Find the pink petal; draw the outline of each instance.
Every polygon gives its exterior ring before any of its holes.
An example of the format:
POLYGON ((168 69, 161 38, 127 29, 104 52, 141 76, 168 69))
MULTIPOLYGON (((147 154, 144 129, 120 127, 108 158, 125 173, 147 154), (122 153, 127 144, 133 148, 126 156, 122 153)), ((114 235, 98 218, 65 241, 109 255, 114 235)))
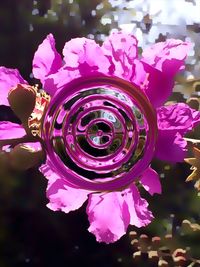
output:
POLYGON ((145 79, 143 82, 143 89, 154 107, 158 107, 164 104, 171 94, 174 86, 174 80, 172 76, 168 77, 165 75, 159 70, 141 61, 143 65, 143 72, 146 74, 145 79))
POLYGON ((68 186, 64 180, 62 179, 52 170, 47 161, 47 163, 41 166, 40 170, 47 179, 48 179, 47 196, 49 200, 47 207, 54 211, 56 211, 60 210, 66 213, 79 209, 87 199, 89 191, 73 188, 68 186))
POLYGON ((186 133, 191 130, 200 123, 200 112, 190 108, 187 104, 183 103, 177 103, 179 104, 174 104, 158 108, 157 111, 158 128, 159 128, 157 144, 155 155, 160 159, 172 162, 179 162, 183 161, 183 160, 186 155, 186 150, 187 142, 182 138, 186 133))
POLYGON ((168 99, 172 92, 174 85, 174 77, 176 73, 180 70, 184 68, 184 61, 190 48, 190 44, 186 42, 179 40, 170 39, 165 42, 162 42, 155 44, 144 50, 143 55, 142 61, 144 64, 145 71, 149 74, 148 79, 148 83, 145 89, 145 91, 153 105, 156 107, 160 106, 168 99))
POLYGON ((161 185, 160 181, 159 176, 156 171, 149 167, 142 173, 142 177, 141 175, 140 181, 145 189, 146 190, 152 195, 156 193, 161 194, 161 185))
POLYGON ((183 162, 183 161, 186 156, 187 146, 187 142, 185 141, 180 133, 175 133, 171 131, 160 130, 158 134, 157 144, 155 153, 155 157, 159 158, 161 160, 171 162, 183 162))
MULTIPOLYGON (((163 104, 166 100, 171 94, 173 88, 174 82, 172 79, 166 79, 163 74, 163 73, 149 65, 137 59, 136 58, 133 62, 132 66, 129 66, 130 74, 130 76, 125 78, 131 81, 134 85, 138 86, 141 90, 143 90, 146 95, 154 107, 158 107, 163 104)), ((117 75, 120 77, 120 70, 118 70, 119 72, 117 75)), ((122 74, 122 78, 124 78, 123 76, 122 74)))
POLYGON ((184 61, 191 46, 191 44, 187 42, 184 42, 180 40, 173 39, 169 39, 164 42, 160 42, 153 45, 147 48, 143 51, 143 58, 142 60, 147 63, 159 70, 169 77, 175 75, 179 70, 184 68, 184 61))
POLYGON ((126 189, 121 192, 113 192, 102 194, 93 194, 89 196, 89 200, 87 208, 87 212, 90 224, 90 226, 88 230, 96 236, 97 241, 101 242, 110 243, 114 242, 121 238, 126 232, 128 225, 131 224, 140 227, 144 226, 150 223, 153 217, 151 212, 147 208, 148 204, 145 200, 141 198, 139 193, 134 184, 130 188, 126 189))
POLYGON ((5 121, 1 121, 3 122, 0 122, 0 140, 13 139, 20 138, 26 135, 26 133, 24 129, 21 125, 10 122, 5 121))
POLYGON ((136 59, 138 55, 137 46, 137 40, 134 35, 124 33, 122 32, 113 32, 104 42, 102 46, 106 54, 107 55, 111 56, 117 61, 123 61, 124 57, 128 57, 127 58, 130 64, 132 63, 134 59, 136 59))
POLYGON ((145 199, 141 198, 140 194, 137 188, 133 183, 129 188, 123 191, 125 200, 127 204, 129 213, 130 215, 130 224, 138 227, 142 227, 147 225, 152 222, 153 217, 152 212, 148 210, 148 203, 145 199))
POLYGON ((95 235, 98 242, 112 243, 116 241, 125 234, 130 220, 130 216, 128 211, 127 206, 120 192, 109 192, 111 193, 90 194, 87 209, 88 218, 91 226, 87 230, 95 235))
POLYGON ((134 61, 137 57, 138 55, 137 46, 137 42, 136 38, 132 35, 130 34, 126 34, 122 32, 114 32, 106 39, 102 46, 104 53, 108 58, 110 62, 111 65, 110 70, 111 74, 113 71, 116 76, 123 77, 130 80, 133 75, 134 71, 134 61))
POLYGON ((132 69, 131 67, 132 72, 130 78, 129 76, 129 80, 134 84, 137 85, 140 89, 144 90, 145 88, 145 84, 147 83, 147 79, 149 74, 147 72, 144 67, 144 63, 137 59, 136 58, 133 62, 132 69))
POLYGON ((63 50, 64 59, 65 63, 64 68, 66 68, 70 71, 71 68, 71 71, 78 69, 82 75, 87 74, 91 72, 97 72, 95 71, 101 72, 107 74, 110 66, 108 59, 105 57, 101 48, 94 40, 92 40, 85 38, 75 38, 66 43, 63 50))
POLYGON ((43 85, 45 89, 45 91, 52 95, 57 91, 65 88, 66 85, 74 79, 81 77, 81 75, 78 69, 70 70, 65 67, 66 68, 61 68, 57 73, 49 75, 48 76, 43 82, 43 85))
POLYGON ((161 107, 157 109, 158 128, 161 130, 171 131, 175 133, 179 132, 183 135, 187 132, 191 130, 197 125, 200 123, 200 112, 193 109, 188 106, 187 104, 183 103, 176 103, 178 104, 174 104, 166 106, 161 107))
POLYGON ((32 143, 34 142, 30 142, 28 143, 24 143, 22 144, 29 147, 34 151, 38 151, 42 150, 42 148, 40 142, 36 142, 32 143))
POLYGON ((6 145, 1 147, 1 151, 10 152, 11 150, 10 145, 6 145))
POLYGON ((45 79, 43 83, 45 90, 52 95, 56 91, 62 89, 72 80, 85 75, 95 75, 96 72, 100 73, 107 74, 110 66, 109 60, 105 57, 100 46, 96 44, 94 40, 83 38, 75 38, 66 43, 63 50, 64 59, 65 63, 63 67, 58 70, 55 74, 48 75, 45 79))
POLYGON ((22 77, 17 69, 9 69, 5 67, 0 67, 0 105, 4 105, 9 106, 8 99, 7 101, 8 94, 11 88, 16 86, 16 85, 20 83, 24 84, 28 84, 27 83, 22 77))
POLYGON ((33 71, 34 77, 40 79, 43 84, 45 77, 58 71, 59 67, 60 69, 62 65, 62 59, 60 55, 57 51, 55 47, 55 40, 52 34, 49 34, 43 42, 39 46, 36 52, 35 53, 33 60, 33 71))

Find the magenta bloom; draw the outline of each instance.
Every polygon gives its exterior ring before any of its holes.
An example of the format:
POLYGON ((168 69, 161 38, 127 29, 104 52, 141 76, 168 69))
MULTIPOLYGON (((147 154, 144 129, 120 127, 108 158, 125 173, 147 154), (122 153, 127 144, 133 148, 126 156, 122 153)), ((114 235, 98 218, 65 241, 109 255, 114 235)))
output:
MULTIPOLYGON (((187 153, 186 142, 183 138, 186 133, 194 128, 200 121, 200 112, 194 110, 184 103, 163 106, 172 92, 175 74, 184 67, 184 61, 190 46, 188 43, 172 39, 154 45, 144 51, 142 57, 138 56, 137 41, 134 36, 118 32, 110 35, 101 46, 86 38, 79 38, 73 39, 66 43, 63 50, 63 60, 56 50, 53 35, 49 34, 35 53, 33 61, 33 71, 34 77, 40 79, 44 89, 52 97, 45 114, 41 128, 41 138, 45 141, 46 161, 39 169, 48 180, 47 195, 49 202, 47 206, 54 211, 60 210, 66 213, 78 209, 88 199, 87 212, 90 225, 88 230, 96 236, 97 241, 109 243, 114 242, 124 235, 129 225, 140 227, 148 225, 153 217, 146 200, 142 198, 135 184, 138 180, 150 194, 161 193, 161 187, 158 175, 150 166, 153 155, 162 160, 173 162, 182 162, 187 153)), ((20 83, 26 83, 17 71, 0 67, 0 105, 8 105, 7 96, 10 88, 20 83)), ((17 138, 25 134, 23 128, 19 125, 8 122, 0 122, 0 139, 17 138)))

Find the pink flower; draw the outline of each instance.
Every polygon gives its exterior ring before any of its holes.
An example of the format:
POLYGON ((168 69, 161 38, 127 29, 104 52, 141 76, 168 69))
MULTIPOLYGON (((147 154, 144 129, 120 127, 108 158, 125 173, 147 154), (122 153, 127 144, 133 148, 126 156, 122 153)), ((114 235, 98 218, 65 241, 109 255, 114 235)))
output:
MULTIPOLYGON (((34 77, 40 79, 44 89, 52 98, 50 104, 64 92, 69 89, 72 83, 80 78, 86 81, 88 77, 109 77, 113 80, 125 81, 132 86, 138 88, 147 96, 148 105, 152 104, 157 113, 157 120, 158 136, 154 155, 163 160, 174 162, 183 161, 186 151, 186 143, 183 137, 187 131, 193 129, 200 120, 200 113, 192 109, 184 103, 162 106, 171 94, 174 84, 174 77, 177 72, 184 68, 184 61, 190 46, 187 42, 172 39, 154 45, 144 51, 142 57, 138 56, 137 40, 134 36, 125 34, 121 32, 117 32, 110 35, 100 47, 95 41, 84 38, 73 39, 65 44, 63 51, 63 60, 56 50, 54 37, 50 33, 35 53, 33 61, 33 71, 34 77)), ((63 178, 64 174, 54 162, 52 156, 47 150, 47 162, 41 166, 40 170, 48 180, 47 195, 49 202, 48 207, 54 211, 60 210, 66 213, 80 208, 87 199, 87 212, 90 225, 88 230, 96 236, 97 241, 109 243, 114 242, 125 234, 129 224, 141 227, 148 225, 154 217, 148 209, 148 202, 141 197, 134 181, 126 187, 121 186, 116 190, 93 190, 86 186, 80 187, 70 181, 75 171, 69 172, 69 177, 63 178)), ((143 186, 150 194, 161 193, 161 187, 158 175, 149 165, 152 156, 145 152, 146 160, 137 177, 143 186)), ((20 75, 17 70, 8 69, 1 67, 0 71, 1 105, 8 105, 7 96, 10 88, 20 83, 26 83, 20 75)), ((3 121, 0 126, 0 138, 4 139, 11 127, 15 127, 17 137, 24 134, 22 127, 3 121)), ((48 115, 44 124, 45 134, 51 126, 49 122, 52 116, 48 115)), ((67 137, 66 146, 73 147, 73 135, 67 137)), ((58 136, 59 129, 58 125, 52 140, 51 147, 58 136)), ((83 163, 84 158, 79 159, 79 154, 74 153, 72 158, 72 165, 74 161, 73 157, 78 157, 77 161, 83 163)), ((57 119, 58 124, 62 113, 57 119)), ((97 179, 93 183, 98 182, 102 179, 97 179)), ((98 131, 100 137, 103 131, 98 131)), ((86 163, 85 170, 89 168, 86 163)))

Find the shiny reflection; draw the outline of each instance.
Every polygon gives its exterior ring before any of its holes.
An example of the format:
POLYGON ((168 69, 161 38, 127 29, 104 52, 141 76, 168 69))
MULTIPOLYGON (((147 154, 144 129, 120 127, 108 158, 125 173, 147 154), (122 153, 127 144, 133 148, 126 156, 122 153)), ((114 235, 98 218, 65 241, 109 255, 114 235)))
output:
MULTIPOLYGON (((150 127, 146 112, 143 108, 142 103, 138 103, 136 97, 122 87, 114 84, 109 81, 97 86, 87 83, 78 88, 74 87, 70 94, 63 90, 48 110, 44 124, 43 135, 47 142, 47 153, 53 159, 54 169, 59 172, 62 177, 71 183, 73 181, 76 185, 82 180, 86 181, 87 187, 93 184, 96 186, 96 180, 101 179, 101 185, 105 181, 106 185, 108 179, 114 180, 123 178, 125 176, 129 175, 140 162, 150 146, 150 127)), ((139 92, 146 105, 151 108, 150 104, 143 94, 139 92)), ((156 135, 156 127, 154 111, 150 109, 154 125, 156 135)), ((139 90, 133 87, 137 94, 139 90)), ((132 180, 137 178, 134 174, 132 180)), ((154 142, 155 137, 151 140, 154 142)))

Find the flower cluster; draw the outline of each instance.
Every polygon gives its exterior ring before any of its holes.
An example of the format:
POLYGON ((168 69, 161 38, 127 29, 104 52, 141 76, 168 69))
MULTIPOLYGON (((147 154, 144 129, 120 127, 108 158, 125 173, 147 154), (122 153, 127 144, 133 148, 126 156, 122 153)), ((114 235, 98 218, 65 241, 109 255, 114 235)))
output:
MULTIPOLYGON (((137 39, 132 35, 128 35, 121 32, 113 32, 100 47, 95 41, 84 38, 76 38, 66 42, 63 51, 63 57, 56 51, 54 36, 50 33, 39 46, 33 58, 33 76, 40 80, 44 91, 51 96, 50 104, 60 91, 65 90, 67 85, 77 79, 97 76, 110 77, 123 80, 137 88, 144 94, 157 114, 157 124, 158 134, 155 149, 155 156, 159 159, 174 162, 182 162, 186 155, 187 144, 183 137, 186 133, 194 128, 200 121, 200 112, 190 108, 187 104, 181 103, 164 105, 172 92, 174 84, 174 77, 178 71, 184 69, 184 61, 190 46, 187 42, 172 39, 154 45, 144 50, 142 56, 138 55, 137 39)), ((134 181, 130 184, 117 190, 104 191, 90 190, 72 185, 58 173, 47 152, 45 163, 39 169, 48 180, 47 195, 49 202, 47 206, 54 211, 60 210, 66 213, 80 208, 87 199, 87 212, 90 225, 88 230, 96 236, 97 241, 109 243, 114 242, 124 235, 129 225, 140 227, 148 225, 153 217, 146 200, 142 198, 134 181)), ((20 144, 12 141, 17 139, 31 147, 33 152, 40 151, 41 147, 35 144, 41 143, 45 151, 45 146, 42 142, 41 136, 34 136, 29 140, 32 133, 27 125, 30 118, 24 117, 17 113, 19 108, 11 99, 11 94, 18 90, 27 89, 33 93, 34 102, 40 103, 41 99, 37 101, 38 92, 33 91, 17 70, 0 67, 0 105, 10 106, 22 121, 22 125, 7 121, 0 122, 0 145, 3 149, 11 144, 10 148, 15 150, 15 146, 20 144)), ((150 194, 161 193, 161 186, 158 174, 151 168, 150 163, 136 178, 150 194)), ((18 98, 17 102, 23 110, 22 98, 18 98)), ((34 110, 34 106, 27 111, 29 117, 34 110)), ((42 108, 45 114, 46 107, 42 108)), ((41 127, 45 126, 41 122, 41 127)))

